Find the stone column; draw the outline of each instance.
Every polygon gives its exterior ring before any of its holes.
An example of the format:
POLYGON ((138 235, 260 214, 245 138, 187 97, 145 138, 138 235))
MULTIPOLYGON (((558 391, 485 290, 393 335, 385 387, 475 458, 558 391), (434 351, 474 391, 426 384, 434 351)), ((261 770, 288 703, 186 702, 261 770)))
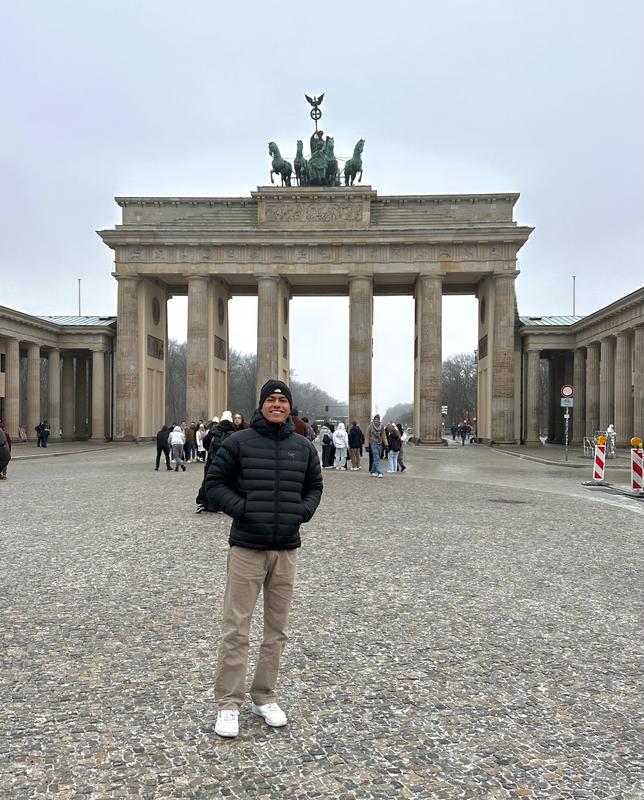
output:
POLYGON ((497 275, 494 280, 494 327, 491 351, 492 359, 492 396, 491 419, 491 440, 497 444, 511 444, 516 443, 514 428, 514 410, 515 372, 514 368, 515 274, 510 275, 497 275))
POLYGON ((35 441, 37 437, 35 427, 39 424, 41 412, 40 403, 40 383, 41 379, 40 360, 40 345, 33 343, 29 343, 27 350, 27 434, 29 439, 35 441))
POLYGON ((419 430, 415 433, 422 444, 436 444, 442 442, 441 423, 442 378, 441 374, 442 362, 442 275, 419 275, 416 285, 417 322, 418 326, 418 382, 414 404, 418 406, 419 430))
POLYGON ((209 373, 208 354, 208 280, 205 276, 190 276, 188 280, 188 310, 186 407, 187 421, 203 419, 208 419, 208 392, 207 375, 209 373))
POLYGON ((278 316, 279 294, 279 275, 261 275, 257 277, 258 283, 258 324, 257 347, 257 395, 262 385, 269 379, 279 377, 279 321, 278 316))
POLYGON ((87 358, 85 354, 76 356, 75 383, 75 430, 76 438, 83 439, 87 439, 87 393, 88 389, 87 382, 87 358))
POLYGON ((92 353, 92 387, 91 410, 91 439, 103 441, 105 438, 105 358, 103 350, 94 350, 92 353))
POLYGON ((526 423, 526 444, 540 444, 539 438, 540 406, 541 402, 540 391, 540 350, 529 350, 527 354, 526 423))
POLYGON ((630 439, 634 436, 633 425, 632 369, 632 331, 624 331, 617 334, 616 339, 615 378, 615 416, 614 423, 617 437, 616 444, 630 447, 630 439))
POLYGON ((63 350, 62 359, 63 364, 62 373, 62 437, 65 441, 74 439, 74 423, 75 415, 74 392, 74 358, 72 352, 63 350))
POLYGON ((580 445, 585 434, 586 376, 586 352, 585 348, 575 348, 573 355, 573 369, 574 403, 572 414, 573 425, 572 430, 572 440, 575 444, 580 445))
POLYGON ((633 380, 634 386, 633 409, 633 429, 634 435, 644 439, 644 325, 634 329, 633 358, 633 380))
POLYGON ((139 392, 140 388, 138 287, 139 279, 135 277, 117 276, 118 285, 117 306, 117 336, 115 366, 116 400, 115 407, 115 437, 118 441, 135 439, 139 434, 139 392))
POLYGON ((48 419, 50 430, 50 439, 59 440, 61 423, 60 416, 60 351, 59 349, 51 349, 48 355, 48 419))
POLYGON ((18 340, 11 338, 7 340, 5 388, 5 422, 8 433, 14 439, 18 440, 18 432, 20 421, 19 404, 20 406, 20 363, 19 344, 18 340))
POLYGON ((586 436, 592 437, 599 428, 600 372, 600 346, 598 342, 593 342, 587 346, 586 381, 586 436))
POLYGON ((349 275, 349 338, 349 423, 356 419, 364 432, 370 422, 372 413, 372 336, 373 314, 373 280, 371 276, 349 275))
POLYGON ((611 337, 606 337, 600 341, 601 354, 600 359, 600 384, 599 425, 600 429, 605 430, 609 424, 614 423, 615 403, 615 340, 611 337))

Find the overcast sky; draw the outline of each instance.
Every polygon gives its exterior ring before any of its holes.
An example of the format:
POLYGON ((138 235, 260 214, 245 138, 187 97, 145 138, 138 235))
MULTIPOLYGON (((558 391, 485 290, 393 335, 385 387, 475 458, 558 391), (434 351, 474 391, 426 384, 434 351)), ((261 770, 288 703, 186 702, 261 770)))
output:
MULTIPOLYGON (((111 276, 113 255, 94 232, 120 222, 114 195, 244 195, 269 181, 268 139, 290 154, 297 139, 310 136, 311 123, 303 93, 325 93, 322 128, 335 137, 337 154, 350 155, 357 138, 365 137, 364 180, 381 194, 521 192, 515 219, 537 229, 519 254, 518 302, 521 314, 567 314, 572 312, 572 274, 577 275, 576 313, 587 314, 644 284, 644 4, 639 0, 464 0, 409 2, 231 3, 131 0, 48 2, 5 5, 0 30, 0 79, 2 83, 0 304, 34 314, 77 314, 77 278, 82 278, 82 313, 116 314, 116 283, 111 276)), ((292 366, 298 376, 346 400, 348 384, 348 299, 294 299, 291 316, 292 366)), ((379 410, 412 397, 413 315, 411 298, 376 298, 374 333, 374 400, 379 410)), ((476 305, 472 298, 444 298, 443 356, 476 348, 476 305)), ((255 350, 256 302, 231 300, 231 346, 247 351, 255 350)), ((170 302, 170 334, 185 339, 185 300, 170 302)))

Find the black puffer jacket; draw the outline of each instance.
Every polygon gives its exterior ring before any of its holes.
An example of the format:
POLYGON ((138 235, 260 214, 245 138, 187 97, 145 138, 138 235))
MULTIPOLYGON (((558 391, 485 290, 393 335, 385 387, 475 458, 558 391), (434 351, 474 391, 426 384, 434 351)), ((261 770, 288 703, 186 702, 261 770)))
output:
POLYGON ((323 487, 319 461, 316 449, 305 437, 295 433, 291 421, 278 425, 268 422, 258 410, 252 419, 250 428, 236 433, 226 439, 219 448, 206 476, 205 485, 208 500, 233 518, 229 540, 230 545, 258 549, 292 549, 301 546, 299 530, 301 524, 311 519, 320 501, 323 487))

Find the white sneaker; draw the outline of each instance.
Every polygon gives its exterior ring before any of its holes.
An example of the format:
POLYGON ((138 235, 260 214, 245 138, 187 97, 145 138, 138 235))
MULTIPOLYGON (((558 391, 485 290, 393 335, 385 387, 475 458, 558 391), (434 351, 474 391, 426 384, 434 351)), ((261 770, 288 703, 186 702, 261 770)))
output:
POLYGON ((257 705, 253 702, 251 705, 251 712, 262 717, 270 727, 282 727, 286 725, 288 721, 286 715, 277 703, 270 703, 262 705, 257 705))
POLYGON ((381 473, 380 473, 376 476, 379 478, 383 478, 385 476, 381 473))
POLYGON ((239 730, 238 720, 240 711, 228 709, 218 711, 217 719, 215 727, 215 733, 222 737, 231 738, 238 736, 239 730))

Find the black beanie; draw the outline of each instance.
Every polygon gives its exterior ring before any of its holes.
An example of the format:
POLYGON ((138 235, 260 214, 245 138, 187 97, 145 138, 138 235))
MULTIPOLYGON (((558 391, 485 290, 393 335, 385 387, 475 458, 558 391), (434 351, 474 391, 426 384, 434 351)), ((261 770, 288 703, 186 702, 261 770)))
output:
POLYGON ((275 379, 269 379, 262 387, 260 391, 259 408, 261 408, 266 398, 272 394, 283 394, 287 399, 292 410, 293 404, 291 392, 288 386, 282 381, 275 379))

